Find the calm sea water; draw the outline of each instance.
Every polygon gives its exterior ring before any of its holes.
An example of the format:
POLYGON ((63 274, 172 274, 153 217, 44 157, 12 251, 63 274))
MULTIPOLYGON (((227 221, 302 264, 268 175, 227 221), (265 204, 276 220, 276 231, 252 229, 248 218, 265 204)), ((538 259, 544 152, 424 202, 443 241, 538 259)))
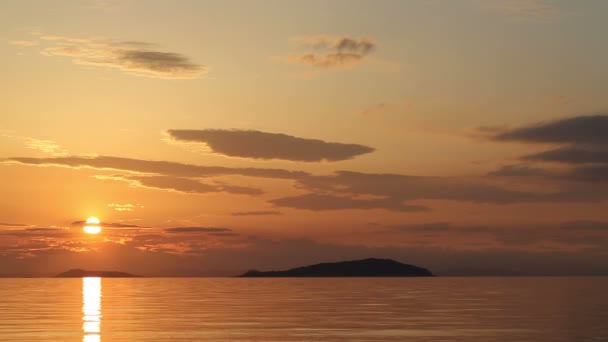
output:
POLYGON ((86 278, 80 279, 0 279, 0 341, 331 341, 608 341, 608 278, 342 278, 320 279, 147 278, 135 279, 86 278))

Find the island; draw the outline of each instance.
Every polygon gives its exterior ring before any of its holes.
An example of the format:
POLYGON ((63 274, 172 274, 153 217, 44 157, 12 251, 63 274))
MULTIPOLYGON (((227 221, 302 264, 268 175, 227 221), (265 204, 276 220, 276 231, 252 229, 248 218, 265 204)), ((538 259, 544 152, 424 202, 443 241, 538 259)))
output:
POLYGON ((139 276, 123 272, 113 271, 95 271, 79 269, 71 269, 71 270, 61 273, 55 276, 57 278, 71 278, 94 277, 120 278, 140 277, 139 276))
POLYGON ((328 263, 323 263, 280 271, 263 271, 251 270, 238 277, 430 277, 434 276, 430 271, 424 268, 401 263, 390 259, 382 259, 370 258, 368 259, 328 263))

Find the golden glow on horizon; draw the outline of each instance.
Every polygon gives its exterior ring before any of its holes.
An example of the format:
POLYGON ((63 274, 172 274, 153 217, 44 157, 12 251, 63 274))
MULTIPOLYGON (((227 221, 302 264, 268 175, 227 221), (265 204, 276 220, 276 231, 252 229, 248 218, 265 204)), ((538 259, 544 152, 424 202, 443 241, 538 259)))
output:
POLYGON ((86 277, 81 280, 83 280, 82 295, 83 293, 83 305, 82 309, 83 313, 83 330, 84 334, 83 338, 83 342, 101 341, 100 335, 101 313, 101 277, 86 277))

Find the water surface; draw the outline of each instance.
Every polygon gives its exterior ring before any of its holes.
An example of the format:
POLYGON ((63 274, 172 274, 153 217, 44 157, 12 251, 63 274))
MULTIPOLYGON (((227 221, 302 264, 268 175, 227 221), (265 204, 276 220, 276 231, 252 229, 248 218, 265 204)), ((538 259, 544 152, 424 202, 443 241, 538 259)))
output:
POLYGON ((587 341, 608 341, 608 278, 437 278, 274 278, 270 279, 208 278, 156 278, 0 279, 0 341, 234 341, 587 341))

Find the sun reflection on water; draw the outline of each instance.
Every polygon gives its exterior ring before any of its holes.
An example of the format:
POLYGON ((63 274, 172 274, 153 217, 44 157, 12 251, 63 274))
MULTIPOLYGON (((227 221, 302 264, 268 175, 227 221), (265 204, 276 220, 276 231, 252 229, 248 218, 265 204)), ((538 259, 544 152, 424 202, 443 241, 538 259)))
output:
POLYGON ((83 342, 97 342, 101 341, 100 333, 101 317, 101 288, 102 286, 100 277, 87 277, 82 278, 83 282, 83 305, 82 309, 83 313, 83 330, 84 334, 83 338, 83 342))

